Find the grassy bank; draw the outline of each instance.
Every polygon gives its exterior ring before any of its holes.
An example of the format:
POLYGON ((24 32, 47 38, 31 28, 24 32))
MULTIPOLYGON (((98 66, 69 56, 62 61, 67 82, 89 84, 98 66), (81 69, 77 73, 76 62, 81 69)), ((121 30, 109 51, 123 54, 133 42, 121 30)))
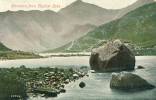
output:
POLYGON ((28 52, 18 51, 0 51, 0 59, 3 59, 1 60, 6 59, 27 59, 38 58, 42 58, 42 57, 36 54, 28 52))

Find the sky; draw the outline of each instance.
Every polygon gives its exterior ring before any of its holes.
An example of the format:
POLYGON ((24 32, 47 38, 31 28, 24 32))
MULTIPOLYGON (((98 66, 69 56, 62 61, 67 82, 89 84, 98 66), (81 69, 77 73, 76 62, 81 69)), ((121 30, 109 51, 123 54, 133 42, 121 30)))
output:
MULTIPOLYGON (((59 11, 60 9, 65 7, 76 0, 0 0, 0 12, 3 12, 9 10, 15 11, 20 10, 48 10, 59 11)), ((82 0, 85 2, 91 3, 99 6, 104 8, 111 9, 118 9, 126 7, 137 1, 138 0, 82 0)))

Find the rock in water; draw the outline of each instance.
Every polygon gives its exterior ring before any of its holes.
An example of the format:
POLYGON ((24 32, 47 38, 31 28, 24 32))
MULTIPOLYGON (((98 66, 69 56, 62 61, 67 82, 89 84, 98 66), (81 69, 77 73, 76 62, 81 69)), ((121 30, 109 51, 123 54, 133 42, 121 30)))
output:
POLYGON ((129 48, 124 45, 120 40, 116 40, 114 41, 110 41, 105 45, 98 48, 93 49, 91 54, 90 61, 90 65, 92 70, 99 71, 116 71, 129 70, 133 70, 135 66, 135 55, 131 52, 129 48))
POLYGON ((140 65, 136 67, 138 68, 136 69, 144 69, 144 67, 140 65))
POLYGON ((83 82, 80 82, 79 87, 81 88, 83 88, 87 85, 83 82))
POLYGON ((150 89, 154 88, 154 86, 150 84, 145 80, 143 79, 139 76, 138 75, 127 72, 122 72, 120 73, 113 73, 112 76, 110 83, 110 88, 116 89, 127 90, 139 90, 150 89))
POLYGON ((61 89, 60 92, 61 93, 65 93, 67 91, 65 89, 61 89))

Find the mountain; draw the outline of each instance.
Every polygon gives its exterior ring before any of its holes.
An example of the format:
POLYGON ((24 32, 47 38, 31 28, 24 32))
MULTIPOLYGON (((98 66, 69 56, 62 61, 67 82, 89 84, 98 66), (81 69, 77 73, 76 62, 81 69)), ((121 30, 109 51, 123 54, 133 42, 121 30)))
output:
POLYGON ((83 25, 76 25, 72 28, 74 29, 69 30, 69 32, 65 33, 67 34, 62 35, 63 39, 68 39, 72 40, 72 41, 77 39, 83 36, 90 31, 91 31, 95 28, 97 27, 97 26, 90 24, 85 24, 83 25), (80 33, 81 33, 81 34, 80 35, 80 33), (74 38, 73 39, 73 37, 74 37, 74 38))
POLYGON ((113 19, 115 14, 117 13, 116 10, 105 9, 97 6, 93 4, 86 3, 80 0, 76 0, 78 1, 74 2, 68 6, 59 11, 60 14, 64 16, 68 19, 70 19, 70 22, 73 24, 77 23, 81 24, 85 24, 90 23, 88 24, 98 25, 108 22, 113 19))
POLYGON ((11 49, 10 49, 4 45, 0 42, 0 51, 11 51, 11 49))
POLYGON ((16 11, 18 12, 6 11, 8 12, 4 12, 0 13, 0 22, 1 20, 0 27, 0 40, 3 41, 4 44, 13 49, 20 50, 24 50, 28 51, 35 50, 45 50, 47 44, 49 47, 54 46, 52 42, 56 42, 59 34, 54 34, 57 33, 61 30, 61 26, 60 26, 62 21, 62 17, 57 14, 56 12, 50 11, 16 11), (56 38, 53 38, 54 37, 56 38))
POLYGON ((141 47, 147 48, 156 47, 156 24, 156 3, 150 3, 152 4, 148 4, 136 9, 136 10, 130 12, 121 18, 100 26, 94 30, 88 33, 83 37, 71 42, 64 46, 54 50, 52 51, 57 52, 77 52, 88 51, 90 50, 98 44, 102 42, 103 42, 104 44, 105 40, 111 39, 115 39, 118 38, 124 40, 129 41, 141 47))
POLYGON ((133 9, 141 6, 148 3, 152 2, 154 0, 139 0, 135 3, 125 8, 117 10, 105 9, 97 6, 93 4, 86 3, 80 0, 77 0, 68 6, 64 8, 58 12, 54 12, 49 10, 43 11, 32 10, 32 11, 15 11, 0 12, 0 41, 2 42, 8 47, 14 50, 31 51, 38 51, 36 52, 57 48, 77 39, 81 37, 98 26, 102 24, 104 24, 121 17, 122 16, 133 9))
POLYGON ((122 9, 118 12, 121 12, 117 14, 116 17, 119 18, 131 11, 135 10, 135 9, 144 5, 149 4, 155 2, 154 0, 137 0, 135 3, 127 7, 122 9))
POLYGON ((111 9, 105 9, 97 6, 93 4, 86 3, 81 0, 76 0, 78 1, 74 2, 68 6, 59 11, 59 13, 68 19, 70 19, 70 22, 73 23, 85 24, 87 23, 95 25, 99 26, 98 25, 104 24, 113 20, 119 18, 124 15, 130 11, 131 11, 146 4, 148 4, 152 2, 154 2, 154 0, 138 0, 134 3, 131 5, 129 5, 129 6, 122 9, 115 10, 111 9))

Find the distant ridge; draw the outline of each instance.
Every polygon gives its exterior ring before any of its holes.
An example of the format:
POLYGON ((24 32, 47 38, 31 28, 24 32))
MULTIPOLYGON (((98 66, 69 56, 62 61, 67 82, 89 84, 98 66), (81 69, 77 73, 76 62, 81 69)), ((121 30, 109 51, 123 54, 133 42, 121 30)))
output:
POLYGON ((83 0, 78 0, 69 5, 58 12, 50 11, 51 10, 41 11, 34 10, 30 11, 19 11, 13 12, 15 11, 0 12, 0 41, 1 41, 10 48, 14 50, 31 51, 35 52, 34 51, 38 52, 47 50, 57 48, 86 35, 86 33, 93 30, 100 25, 105 24, 111 21, 119 18, 126 14, 128 12, 132 10, 145 4, 147 4, 153 2, 153 0, 140 0, 137 2, 133 4, 128 7, 122 9, 116 10, 105 9, 97 6, 96 5, 87 3, 82 1, 83 0))
POLYGON ((102 25, 96 28, 92 31, 87 33, 85 36, 80 38, 61 47, 51 51, 47 51, 50 52, 85 52, 89 51, 95 46, 100 43, 104 43, 106 42, 105 40, 118 38, 122 40, 130 41, 130 42, 143 48, 155 48, 156 46, 156 38, 155 40, 156 34, 156 11, 156 3, 150 3, 152 4, 148 4, 136 9, 135 10, 130 12, 121 18, 113 21, 109 23, 105 24, 102 25), (70 46, 70 50, 69 48, 70 46))

